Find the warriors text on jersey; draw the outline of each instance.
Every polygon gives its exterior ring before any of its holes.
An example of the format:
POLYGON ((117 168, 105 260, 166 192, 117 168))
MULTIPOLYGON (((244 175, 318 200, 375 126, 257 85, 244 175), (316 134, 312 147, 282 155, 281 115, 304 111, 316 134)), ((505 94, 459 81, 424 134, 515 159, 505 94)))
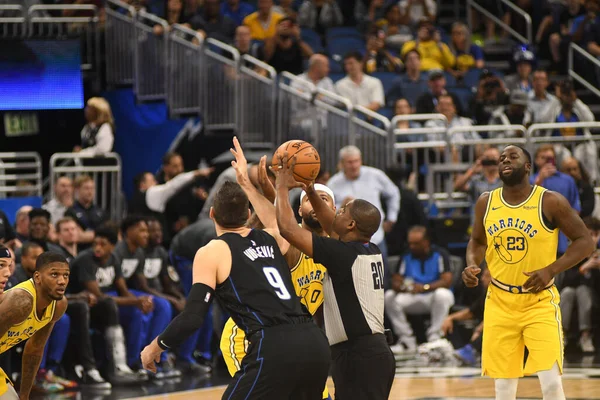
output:
POLYGON ((550 228, 542 213, 542 203, 543 195, 546 189, 538 186, 533 186, 530 196, 523 203, 513 206, 505 202, 502 196, 502 188, 494 190, 490 193, 487 207, 483 222, 487 238, 486 262, 493 278, 508 285, 522 285, 529 278, 523 273, 534 271, 545 267, 555 261, 558 242, 558 230, 550 228))

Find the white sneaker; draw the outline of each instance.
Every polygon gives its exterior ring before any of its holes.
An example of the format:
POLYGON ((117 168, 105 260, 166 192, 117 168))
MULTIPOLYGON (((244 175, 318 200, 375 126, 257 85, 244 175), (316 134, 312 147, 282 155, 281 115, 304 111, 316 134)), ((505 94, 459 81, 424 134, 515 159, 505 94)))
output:
POLYGON ((595 352, 595 348, 593 344, 592 338, 590 335, 586 335, 580 337, 579 343, 583 353, 593 353, 595 352))

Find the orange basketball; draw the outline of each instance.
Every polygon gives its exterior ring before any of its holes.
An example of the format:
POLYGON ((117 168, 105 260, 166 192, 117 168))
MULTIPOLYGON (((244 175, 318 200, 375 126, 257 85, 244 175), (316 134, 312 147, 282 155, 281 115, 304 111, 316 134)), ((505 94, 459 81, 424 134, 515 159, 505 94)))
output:
POLYGON ((282 144, 276 151, 272 160, 272 165, 275 167, 279 165, 279 160, 278 155, 283 156, 286 151, 288 154, 288 165, 291 167, 292 159, 295 155, 296 159, 296 164, 293 170, 294 178, 299 182, 307 184, 315 180, 320 170, 320 157, 317 151, 310 143, 300 140, 291 140, 282 144))

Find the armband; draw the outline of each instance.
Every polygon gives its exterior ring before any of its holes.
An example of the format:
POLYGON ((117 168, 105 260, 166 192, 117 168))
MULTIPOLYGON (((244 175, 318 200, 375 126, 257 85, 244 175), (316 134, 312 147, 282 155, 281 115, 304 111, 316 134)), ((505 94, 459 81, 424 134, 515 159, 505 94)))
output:
POLYGON ((194 283, 186 301, 185 309, 175 318, 171 322, 162 334, 158 336, 157 343, 161 349, 166 350, 177 346, 182 343, 197 330, 202 326, 204 318, 213 300, 215 290, 202 283, 194 283))

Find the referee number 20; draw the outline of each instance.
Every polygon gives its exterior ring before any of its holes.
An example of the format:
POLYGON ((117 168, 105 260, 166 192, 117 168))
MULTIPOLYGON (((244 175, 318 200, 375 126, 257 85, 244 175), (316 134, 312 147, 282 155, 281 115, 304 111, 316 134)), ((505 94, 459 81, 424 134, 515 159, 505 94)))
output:
POLYGON ((285 285, 279 272, 276 268, 272 267, 264 267, 263 271, 270 285, 275 288, 275 292, 278 297, 283 300, 287 300, 291 299, 291 295, 285 285))
POLYGON ((382 263, 380 262, 372 262, 371 264, 373 281, 375 290, 382 289, 384 288, 384 284, 383 279, 384 275, 382 263))

